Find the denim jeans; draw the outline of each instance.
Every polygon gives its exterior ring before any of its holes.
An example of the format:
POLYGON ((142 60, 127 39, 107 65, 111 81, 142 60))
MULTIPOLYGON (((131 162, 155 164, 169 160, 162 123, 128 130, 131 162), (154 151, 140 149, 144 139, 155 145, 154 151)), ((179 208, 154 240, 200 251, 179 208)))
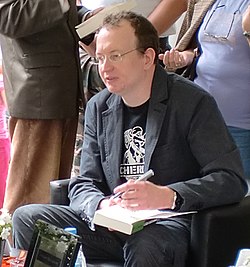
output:
POLYGON ((85 222, 68 206, 36 204, 31 204, 16 209, 13 215, 13 233, 14 245, 16 248, 28 250, 33 231, 34 224, 37 219, 41 219, 54 225, 61 228, 72 226, 76 227, 79 234, 82 238, 83 251, 87 260, 109 260, 123 262, 125 267, 182 267, 186 266, 186 261, 188 254, 188 248, 190 241, 190 224, 191 220, 190 216, 180 216, 167 220, 151 224, 146 227, 142 230, 132 235, 127 235, 114 231, 109 231, 108 228, 96 226, 94 231, 90 230, 85 222))
POLYGON ((250 185, 250 130, 240 128, 229 126, 228 127, 229 131, 231 134, 239 149, 243 165, 245 174, 248 184, 249 187, 250 185))

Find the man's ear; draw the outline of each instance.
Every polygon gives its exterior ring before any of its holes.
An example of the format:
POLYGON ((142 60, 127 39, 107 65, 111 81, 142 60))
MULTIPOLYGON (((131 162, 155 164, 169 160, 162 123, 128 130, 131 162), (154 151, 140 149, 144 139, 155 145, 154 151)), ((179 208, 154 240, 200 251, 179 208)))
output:
POLYGON ((155 52, 153 48, 148 48, 144 53, 145 64, 143 65, 145 65, 145 69, 147 69, 151 67, 151 66, 155 64, 154 62, 155 60, 155 56, 156 56, 155 52))

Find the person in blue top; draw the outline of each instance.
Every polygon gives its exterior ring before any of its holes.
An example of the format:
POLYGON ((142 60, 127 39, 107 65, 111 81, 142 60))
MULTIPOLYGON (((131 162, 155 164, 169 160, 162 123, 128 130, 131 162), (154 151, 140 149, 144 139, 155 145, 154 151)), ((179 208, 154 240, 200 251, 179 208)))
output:
POLYGON ((173 50, 160 56, 169 70, 179 70, 191 64, 196 56, 194 82, 202 87, 214 97, 223 116, 230 132, 239 148, 243 162, 246 179, 250 183, 250 88, 250 51, 248 42, 246 36, 244 36, 242 26, 242 17, 244 13, 249 5, 249 0, 218 0, 198 1, 190 0, 184 20, 176 46, 173 50))

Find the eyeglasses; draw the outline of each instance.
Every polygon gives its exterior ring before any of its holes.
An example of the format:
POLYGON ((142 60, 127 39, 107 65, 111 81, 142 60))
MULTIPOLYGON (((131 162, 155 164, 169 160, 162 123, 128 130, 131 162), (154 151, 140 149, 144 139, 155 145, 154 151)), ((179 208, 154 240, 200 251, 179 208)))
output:
POLYGON ((103 64, 103 61, 104 63, 105 59, 107 59, 111 62, 117 63, 115 62, 121 62, 124 56, 135 51, 139 49, 140 48, 137 48, 133 49, 121 54, 122 53, 113 53, 107 56, 108 55, 100 55, 96 56, 96 59, 99 64, 103 64))

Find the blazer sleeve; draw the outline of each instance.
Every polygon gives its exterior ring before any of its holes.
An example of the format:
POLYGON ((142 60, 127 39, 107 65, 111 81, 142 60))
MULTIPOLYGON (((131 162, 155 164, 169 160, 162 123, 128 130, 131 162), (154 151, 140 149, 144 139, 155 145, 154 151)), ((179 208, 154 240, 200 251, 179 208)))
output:
POLYGON ((9 37, 14 38, 19 38, 28 36, 48 29, 53 27, 57 24, 62 20, 64 15, 62 11, 61 6, 58 0, 19 0, 2 0, 0 6, 0 33, 9 37))
POLYGON ((72 178, 69 185, 69 189, 70 207, 87 222, 91 227, 91 222, 93 218, 95 212, 101 200, 111 193, 106 183, 104 174, 101 162, 101 153, 98 142, 98 132, 97 134, 98 122, 96 108, 94 103, 91 98, 87 105, 85 116, 84 135, 84 141, 82 149, 81 158, 81 175, 72 178))
POLYGON ((247 187, 244 178, 244 174, 239 152, 231 136, 228 131, 224 121, 215 101, 212 97, 207 95, 199 102, 190 122, 189 132, 187 138, 192 153, 201 167, 200 172, 200 176, 182 182, 172 183, 169 187, 176 191, 182 196, 183 203, 179 211, 196 210, 200 210, 216 206, 234 203, 240 201, 246 193, 247 187))

